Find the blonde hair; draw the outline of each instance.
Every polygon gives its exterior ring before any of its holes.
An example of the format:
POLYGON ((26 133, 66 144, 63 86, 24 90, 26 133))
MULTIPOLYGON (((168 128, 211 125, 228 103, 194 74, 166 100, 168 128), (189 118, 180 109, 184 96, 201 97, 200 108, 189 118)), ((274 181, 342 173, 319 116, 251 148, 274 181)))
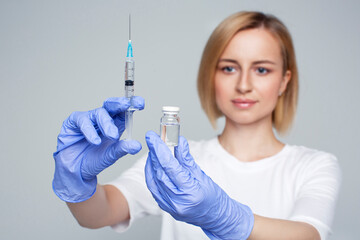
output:
POLYGON ((215 73, 218 61, 224 50, 234 35, 240 31, 248 29, 263 28, 270 32, 273 36, 277 38, 281 48, 281 52, 283 60, 283 75, 289 70, 291 73, 291 77, 286 89, 279 98, 276 106, 272 114, 273 127, 277 130, 278 133, 283 134, 288 130, 291 125, 295 115, 298 96, 298 74, 294 49, 291 36, 284 24, 278 19, 271 15, 258 12, 239 12, 230 16, 220 23, 211 35, 204 49, 199 69, 197 82, 198 92, 202 107, 207 115, 213 127, 216 128, 216 120, 223 115, 216 104, 214 80, 215 73))

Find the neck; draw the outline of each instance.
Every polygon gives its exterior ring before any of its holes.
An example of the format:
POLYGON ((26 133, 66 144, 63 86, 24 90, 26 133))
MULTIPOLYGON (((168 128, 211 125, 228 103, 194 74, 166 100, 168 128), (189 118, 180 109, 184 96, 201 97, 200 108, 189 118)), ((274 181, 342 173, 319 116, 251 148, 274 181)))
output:
POLYGON ((226 124, 224 129, 222 133, 219 137, 219 141, 226 151, 241 161, 247 162, 259 160, 274 155, 279 152, 283 148, 284 144, 279 141, 275 136, 272 127, 272 122, 270 118, 258 122, 245 125, 240 125, 231 121, 228 119, 226 119, 226 124))

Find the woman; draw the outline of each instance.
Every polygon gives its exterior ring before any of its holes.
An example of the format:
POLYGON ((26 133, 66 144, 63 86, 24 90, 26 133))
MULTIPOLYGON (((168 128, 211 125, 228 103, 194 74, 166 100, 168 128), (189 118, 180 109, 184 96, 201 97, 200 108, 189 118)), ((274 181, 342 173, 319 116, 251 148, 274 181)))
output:
MULTIPOLYGON (((223 132, 218 137, 205 141, 188 143, 182 136, 179 140, 179 146, 175 148, 175 158, 156 133, 148 132, 145 136, 150 153, 116 180, 107 185, 97 185, 96 175, 126 153, 136 154, 142 147, 137 141, 117 141, 124 129, 123 113, 129 106, 129 102, 122 98, 108 99, 101 108, 86 112, 73 113, 64 123, 58 139, 58 150, 54 155, 56 166, 53 187, 56 194, 67 203, 71 211, 82 226, 96 228, 109 225, 119 232, 123 231, 137 218, 150 214, 163 214, 162 239, 280 239, 326 239, 329 233, 340 183, 340 171, 336 158, 330 154, 300 146, 293 146, 282 143, 276 138, 273 128, 281 134, 289 128, 295 113, 298 89, 297 67, 291 38, 285 26, 275 17, 256 12, 239 12, 225 19, 213 32, 204 50, 198 77, 198 88, 202 106, 214 126, 218 117, 225 115, 226 123, 223 132)), ((137 96, 133 103, 140 109, 144 107, 143 99, 137 96)))

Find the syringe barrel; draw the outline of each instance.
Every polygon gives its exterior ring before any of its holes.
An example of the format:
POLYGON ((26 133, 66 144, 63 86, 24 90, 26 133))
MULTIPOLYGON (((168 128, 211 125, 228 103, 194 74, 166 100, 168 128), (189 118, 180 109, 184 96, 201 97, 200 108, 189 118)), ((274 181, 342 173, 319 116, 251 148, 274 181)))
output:
POLYGON ((127 58, 125 64, 125 81, 134 81, 135 64, 134 60, 131 58, 127 58))
POLYGON ((125 95, 127 98, 131 98, 134 94, 134 77, 135 63, 133 59, 131 58, 127 58, 125 64, 125 95))
POLYGON ((134 87, 132 86, 125 86, 125 96, 128 98, 132 98, 134 95, 134 87))
POLYGON ((129 140, 132 139, 132 135, 133 121, 133 112, 135 111, 131 111, 129 110, 125 112, 125 128, 127 133, 127 137, 125 137, 129 140))

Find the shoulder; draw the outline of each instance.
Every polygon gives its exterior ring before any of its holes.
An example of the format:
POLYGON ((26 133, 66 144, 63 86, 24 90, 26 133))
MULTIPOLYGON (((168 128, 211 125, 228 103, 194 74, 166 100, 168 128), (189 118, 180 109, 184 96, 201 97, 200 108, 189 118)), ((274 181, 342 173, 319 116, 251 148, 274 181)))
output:
POLYGON ((304 146, 292 145, 287 145, 288 150, 287 153, 287 157, 291 158, 300 163, 304 164, 325 163, 337 163, 338 161, 335 155, 332 154, 327 152, 310 148, 304 146))
POLYGON ((341 172, 338 160, 336 156, 330 153, 323 151, 310 148, 303 146, 291 145, 287 145, 288 149, 285 156, 287 162, 291 164, 298 173, 302 173, 308 176, 313 175, 317 175, 319 176, 323 174, 326 175, 330 175, 337 179, 341 179, 341 172))

